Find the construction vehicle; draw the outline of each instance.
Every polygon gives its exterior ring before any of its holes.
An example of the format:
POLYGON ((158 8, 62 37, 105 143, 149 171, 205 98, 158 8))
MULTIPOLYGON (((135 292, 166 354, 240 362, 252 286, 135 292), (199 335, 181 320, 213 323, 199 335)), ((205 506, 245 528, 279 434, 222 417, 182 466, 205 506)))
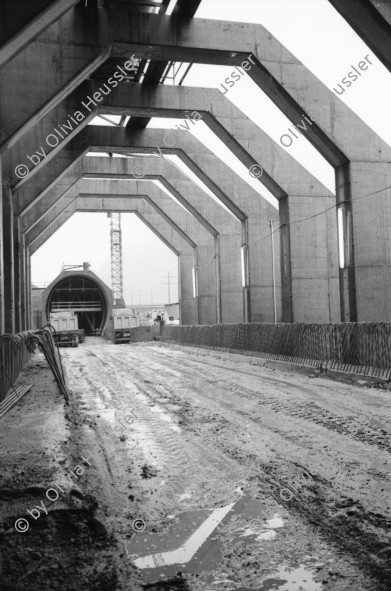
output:
POLYGON ((177 317, 176 319, 174 315, 169 315, 169 314, 166 310, 163 315, 164 324, 167 325, 179 325, 179 320, 177 317))
POLYGON ((78 318, 73 310, 59 310, 50 314, 50 323, 56 331, 54 335, 55 341, 58 346, 67 346, 78 347, 80 341, 82 344, 85 340, 84 330, 78 328, 78 318))
POLYGON ((129 343, 131 340, 131 332, 132 328, 135 328, 140 326, 139 316, 132 307, 127 309, 113 309, 114 331, 114 336, 113 340, 114 344, 125 343, 129 343))
POLYGON ((179 325, 179 303, 174 303, 170 304, 165 304, 165 309, 163 317, 165 325, 179 325))

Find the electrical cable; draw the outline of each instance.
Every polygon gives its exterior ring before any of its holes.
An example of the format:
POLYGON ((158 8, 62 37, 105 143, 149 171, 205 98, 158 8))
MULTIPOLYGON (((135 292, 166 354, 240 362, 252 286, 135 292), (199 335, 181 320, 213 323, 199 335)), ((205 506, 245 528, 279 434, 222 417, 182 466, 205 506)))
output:
MULTIPOLYGON (((305 218, 284 224, 281 225, 271 232, 262 238, 254 242, 254 244, 258 244, 271 236, 286 226, 291 226, 295 224, 301 223, 315 218, 339 206, 340 205, 336 203, 322 211, 305 218)), ((386 189, 391 189, 391 184, 379 190, 366 194, 359 196, 350 202, 353 204, 360 199, 374 195, 382 192, 388 190, 386 189)), ((199 270, 203 270, 209 267, 213 262, 216 258, 217 255, 214 255, 210 262, 205 265, 197 267, 199 270)), ((240 249, 236 248, 226 253, 226 256, 236 253, 240 252, 240 249)))

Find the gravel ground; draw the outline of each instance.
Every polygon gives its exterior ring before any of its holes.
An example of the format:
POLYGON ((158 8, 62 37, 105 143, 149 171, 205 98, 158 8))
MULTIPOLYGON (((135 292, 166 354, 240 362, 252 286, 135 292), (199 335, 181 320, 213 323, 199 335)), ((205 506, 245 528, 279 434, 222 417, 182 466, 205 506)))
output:
POLYGON ((391 392, 373 387, 371 380, 321 372, 242 355, 155 343, 116 346, 99 339, 89 339, 77 349, 61 349, 72 403, 65 408, 51 381, 42 361, 32 361, 22 378, 35 385, 32 392, 2 421, 0 499, 3 511, 3 527, 0 545, 2 575, 26 589, 127 591, 141 589, 235 590, 328 591, 391 590, 390 504, 391 392), (16 422, 23 411, 27 421, 42 415, 42 425, 34 430, 35 449, 21 450, 27 464, 23 476, 14 471, 16 458, 9 453, 20 435, 16 422), (17 533, 13 522, 42 501, 51 482, 60 483, 65 492, 37 520, 28 515, 29 532, 17 533), (40 458, 43 432, 48 460, 40 458))

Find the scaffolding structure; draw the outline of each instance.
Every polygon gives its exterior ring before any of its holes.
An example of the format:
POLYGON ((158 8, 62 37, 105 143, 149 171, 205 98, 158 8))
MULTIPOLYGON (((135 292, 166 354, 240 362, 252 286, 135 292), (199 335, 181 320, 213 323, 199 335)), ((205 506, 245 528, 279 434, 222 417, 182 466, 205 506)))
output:
POLYGON ((122 255, 122 241, 121 218, 121 213, 117 212, 109 212, 108 216, 111 222, 110 238, 111 242, 111 284, 113 295, 113 307, 124 307, 123 292, 123 278, 122 255))

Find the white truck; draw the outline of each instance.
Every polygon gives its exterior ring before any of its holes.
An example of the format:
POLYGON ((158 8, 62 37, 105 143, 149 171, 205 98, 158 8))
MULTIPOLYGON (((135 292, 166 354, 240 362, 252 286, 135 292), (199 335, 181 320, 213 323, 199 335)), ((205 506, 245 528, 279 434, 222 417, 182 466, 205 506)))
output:
POLYGON ((165 307, 164 317, 164 321, 166 325, 179 325, 179 318, 180 312, 179 307, 179 303, 173 303, 171 304, 166 304, 165 307))
POLYGON ((114 333, 114 338, 113 340, 114 344, 125 343, 129 343, 131 338, 131 329, 135 328, 140 326, 139 316, 132 307, 128 309, 113 309, 114 333))
POLYGON ((163 315, 163 318, 165 325, 179 325, 179 319, 174 316, 173 313, 171 313, 166 310, 163 315))
POLYGON ((79 342, 84 342, 85 339, 84 330, 78 328, 78 318, 73 310, 59 310, 50 314, 50 323, 56 331, 54 337, 58 346, 67 346, 78 347, 79 342))

